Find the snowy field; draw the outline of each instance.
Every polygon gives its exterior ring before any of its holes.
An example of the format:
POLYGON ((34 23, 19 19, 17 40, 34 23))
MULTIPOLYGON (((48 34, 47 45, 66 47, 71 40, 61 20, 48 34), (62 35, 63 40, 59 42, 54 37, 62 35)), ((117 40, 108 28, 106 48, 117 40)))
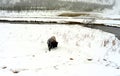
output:
MULTIPOLYGON (((93 1, 87 0, 1 0, 0 5, 0 61, 0 76, 120 76, 120 40, 113 34, 96 29, 88 28, 78 24, 101 24, 105 25, 114 26, 119 29, 120 25, 120 0, 91 0, 93 1), (47 41, 51 36, 55 36, 58 42, 58 47, 48 52, 47 41), (79 23, 77 24, 63 24, 66 23, 70 23, 70 22, 75 23, 79 23), (28 22, 25 25, 24 22, 28 22), (55 22, 57 24, 51 24, 55 22), (18 22, 23 22, 22 24, 18 22), (34 24, 29 24, 33 22, 34 24), (46 24, 42 24, 42 22, 46 24)), ((114 31, 118 33, 118 30, 114 31)), ((111 27, 111 29, 113 28, 115 27, 111 27)), ((119 33, 117 36, 119 37, 119 33)))
POLYGON ((120 76, 120 41, 112 34, 99 30, 83 27, 78 25, 52 24, 18 24, 0 23, 0 75, 3 76, 120 76), (47 43, 47 39, 53 35, 56 36, 57 41, 59 42, 57 48, 53 49, 49 52, 48 50, 47 43))

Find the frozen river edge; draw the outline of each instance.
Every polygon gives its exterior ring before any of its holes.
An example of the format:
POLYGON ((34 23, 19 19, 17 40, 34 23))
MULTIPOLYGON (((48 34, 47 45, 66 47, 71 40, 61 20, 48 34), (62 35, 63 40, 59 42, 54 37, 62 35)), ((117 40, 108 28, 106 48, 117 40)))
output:
POLYGON ((0 22, 3 23, 5 22, 6 23, 22 24, 50 24, 48 23, 53 24, 71 24, 69 25, 74 24, 76 24, 91 28, 96 29, 100 29, 100 30, 114 34, 115 34, 115 35, 120 41, 120 35, 119 30, 120 32, 120 28, 119 24, 120 26, 120 21, 112 20, 96 20, 96 21, 93 19, 92 18, 88 19, 74 19, 60 18, 56 19, 58 18, 51 18, 53 19, 47 18, 48 19, 42 18, 35 18, 37 19, 31 18, 0 18, 0 22), (109 25, 108 23, 109 21, 109 25))

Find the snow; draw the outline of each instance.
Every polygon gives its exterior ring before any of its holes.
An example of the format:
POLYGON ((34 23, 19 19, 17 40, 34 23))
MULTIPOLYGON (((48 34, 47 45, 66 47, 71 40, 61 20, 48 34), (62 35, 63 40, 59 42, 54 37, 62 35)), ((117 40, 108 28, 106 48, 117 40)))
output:
POLYGON ((102 16, 106 18, 117 19, 119 20, 120 18, 120 0, 115 0, 115 4, 111 9, 107 9, 106 7, 105 11, 104 9, 102 13, 104 14, 102 16))
MULTIPOLYGON (((51 4, 53 4, 53 1, 55 4, 57 3, 58 4, 64 1, 65 2, 65 6, 67 5, 66 2, 85 2, 85 3, 94 3, 94 4, 101 4, 101 5, 112 5, 114 3, 114 0, 92 0, 92 1, 89 1, 89 0, 51 0, 50 2, 49 0, 34 0, 33 2, 32 0, 1 0, 1 3, 0 3, 2 7, 6 7, 7 5, 9 5, 9 7, 12 7, 13 5, 18 5, 18 6, 23 5, 21 6, 22 7, 22 6, 28 6, 30 4, 32 6, 36 4, 38 6, 42 5, 42 7, 44 7, 44 5, 46 6, 49 6, 50 8, 51 4), (50 5, 46 5, 46 3, 50 5), (40 5, 37 4, 38 2, 40 5), (40 2, 42 2, 40 3, 40 2), (27 4, 26 3, 27 3, 27 4), (41 3, 42 3, 42 4, 41 3), (25 5, 26 4, 26 5, 25 5), (43 4, 44 4, 44 5, 43 4)), ((35 7, 35 6, 34 6, 35 7)))
POLYGON ((84 27, 77 25, 54 24, 18 24, 0 23, 0 75, 3 76, 82 76, 91 76, 119 76, 120 74, 120 68, 119 70, 120 62, 119 63, 120 56, 119 54, 120 50, 120 42, 113 34, 94 29, 84 27), (57 41, 59 42, 57 48, 53 49, 49 52, 48 50, 47 43, 47 39, 53 35, 56 36, 57 41))
POLYGON ((104 10, 104 14, 105 14, 108 15, 106 14, 113 15, 120 15, 120 3, 119 5, 120 1, 120 0, 114 0, 116 1, 115 4, 112 9, 108 9, 104 10))
MULTIPOLYGON (((65 22, 72 21, 76 22, 89 23, 89 21, 94 24, 103 24, 111 26, 115 26, 120 27, 120 20, 119 22, 120 16, 120 10, 119 5, 120 1, 118 0, 91 0, 93 1, 85 0, 56 0, 55 5, 55 6, 53 6, 49 5, 51 6, 47 5, 54 2, 47 0, 45 2, 46 5, 44 6, 47 8, 52 8, 56 6, 56 7, 57 9, 54 8, 53 10, 43 9, 45 10, 26 10, 16 11, 0 10, 0 20, 18 20, 22 21, 21 20, 25 21, 27 20, 36 21, 34 20, 39 21, 48 21, 48 22, 52 20, 50 19, 53 18, 55 19, 51 19, 54 21, 58 22, 57 20, 59 20, 59 22, 65 22), (65 13, 73 13, 78 14, 76 13, 90 14, 86 16, 81 15, 77 17, 60 17, 59 15, 65 13), (87 8, 88 10, 88 6, 90 10, 91 8, 91 11, 86 11, 87 8), (72 5, 72 3, 79 3, 77 4, 79 5, 75 4, 72 5), (61 6, 62 3, 59 2, 63 2, 63 6, 62 4, 61 6), (102 8, 104 7, 104 9, 100 9, 102 8), (64 4, 64 2, 65 2, 67 3, 64 4), (83 6, 84 4, 85 6, 85 7, 83 6), (76 11, 74 10, 75 8, 76 10, 76 11), (70 3, 68 3, 69 1, 70 3), (114 3, 115 1, 115 5, 114 3), (81 3, 82 2, 84 3, 81 3), (79 6, 80 5, 82 6, 79 6), (109 7, 106 7, 107 6, 109 7)), ((24 4, 25 1, 27 1, 33 2, 33 6, 35 1, 31 0, 32 1, 28 0, 23 0, 21 4, 24 4)), ((13 3, 17 3, 18 2, 19 4, 20 0, 12 0, 9 2, 13 1, 13 3)), ((5 1, 6 4, 7 2, 7 0, 3 0, 1 1, 5 1)), ((42 1, 41 3, 43 2, 44 4, 44 1, 40 0, 42 1)), ((39 0, 35 0, 38 1, 39 3, 39 0)), ((30 2, 26 2, 28 3, 30 2)), ((41 5, 42 7, 42 4, 41 5)))
POLYGON ((0 12, 0 17, 8 17, 13 18, 14 17, 23 18, 27 18, 25 17, 29 18, 33 17, 34 18, 46 17, 50 17, 55 16, 60 13, 65 12, 63 11, 59 11, 55 10, 51 11, 53 10, 49 11, 45 10, 44 11, 38 10, 31 10, 27 11, 29 10, 25 11, 27 10, 23 11, 19 12, 20 11, 9 11, 3 10, 1 11, 0 12))
MULTIPOLYGON (((0 23, 0 76, 120 76, 120 40, 117 39, 113 34, 94 29, 89 28, 78 25, 59 24, 25 24, 20 24, 0 23), (47 39, 51 37, 54 35, 59 43, 57 48, 53 49, 49 52, 48 50, 47 43, 47 39)), ((75 2, 72 3, 83 2, 84 3, 78 3, 78 5, 80 4, 84 4, 80 6, 83 6, 86 2, 86 7, 80 9, 77 5, 74 7, 78 7, 76 8, 72 8, 71 5, 73 0, 55 0, 57 1, 53 3, 58 6, 58 7, 55 8, 60 8, 60 10, 41 10, 43 11, 36 10, 12 11, 6 11, 0 10, 0 20, 17 21, 34 21, 53 22, 62 23, 77 22, 84 23, 103 24, 111 26, 115 26, 119 27, 120 23, 119 18, 120 20, 119 0, 116 0, 116 4, 112 7, 112 3, 113 4, 115 0, 91 0, 93 1, 85 0, 74 0, 75 2), (63 13, 74 13, 74 14, 78 13, 89 14, 89 16, 67 17, 60 17, 59 15, 63 13), (89 12, 78 11, 79 10, 78 9, 83 10, 88 9, 89 6, 92 6, 89 8, 95 9, 89 12), (104 5, 107 5, 106 9, 101 11, 99 8, 104 7, 105 9, 104 5), (98 8, 97 9, 92 8, 95 6, 92 4, 97 4, 98 8), (58 1, 63 1, 64 3, 65 4, 58 3, 58 1), (76 9, 77 9, 77 11, 71 11, 71 9, 76 9), (71 3, 70 5, 68 5, 67 1, 71 3), (108 8, 110 4, 110 8, 108 10, 108 8)), ((8 2, 8 6, 10 6, 14 4, 19 3, 20 0, 11 0, 8 2)), ((1 5, 2 6, 6 6, 6 4, 7 0, 2 0, 1 5)), ((25 1, 33 2, 35 1, 29 0, 22 0, 25 1)), ((52 3, 52 2, 47 2, 49 0, 45 0, 48 4, 52 3)), ((46 4, 47 8, 50 5, 46 4)), ((50 6, 50 8, 53 8, 54 6, 50 6)))
POLYGON ((114 0, 90 0, 92 1, 86 0, 60 0, 63 1, 68 1, 77 2, 81 2, 79 1, 89 3, 93 3, 96 4, 94 3, 101 4, 112 5, 114 2, 114 0))

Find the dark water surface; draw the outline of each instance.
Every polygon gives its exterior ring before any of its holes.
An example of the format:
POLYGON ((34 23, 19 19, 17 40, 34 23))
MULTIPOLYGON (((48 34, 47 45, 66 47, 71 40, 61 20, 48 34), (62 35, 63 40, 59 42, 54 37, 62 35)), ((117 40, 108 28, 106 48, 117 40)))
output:
POLYGON ((107 26, 93 26, 95 27, 91 27, 95 29, 100 29, 100 30, 114 34, 115 34, 115 35, 120 41, 120 27, 107 26))

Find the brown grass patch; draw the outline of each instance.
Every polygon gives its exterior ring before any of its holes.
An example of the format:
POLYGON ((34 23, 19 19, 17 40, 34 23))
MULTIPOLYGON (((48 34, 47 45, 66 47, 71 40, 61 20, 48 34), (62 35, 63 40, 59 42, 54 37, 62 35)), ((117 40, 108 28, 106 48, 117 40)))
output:
POLYGON ((2 69, 6 69, 8 67, 5 66, 3 67, 2 68, 2 69))
POLYGON ((71 17, 84 16, 89 16, 91 14, 81 13, 61 13, 63 14, 59 14, 58 16, 71 17))
POLYGON ((113 47, 116 43, 115 40, 113 40, 112 43, 113 47))
POLYGON ((20 72, 21 71, 15 70, 11 70, 12 72, 16 74, 20 72))
POLYGON ((92 59, 87 59, 88 61, 92 61, 92 59))
POLYGON ((72 58, 70 58, 70 60, 75 60, 72 58))
POLYGON ((109 42, 109 40, 105 40, 104 43, 104 47, 106 47, 109 42))

